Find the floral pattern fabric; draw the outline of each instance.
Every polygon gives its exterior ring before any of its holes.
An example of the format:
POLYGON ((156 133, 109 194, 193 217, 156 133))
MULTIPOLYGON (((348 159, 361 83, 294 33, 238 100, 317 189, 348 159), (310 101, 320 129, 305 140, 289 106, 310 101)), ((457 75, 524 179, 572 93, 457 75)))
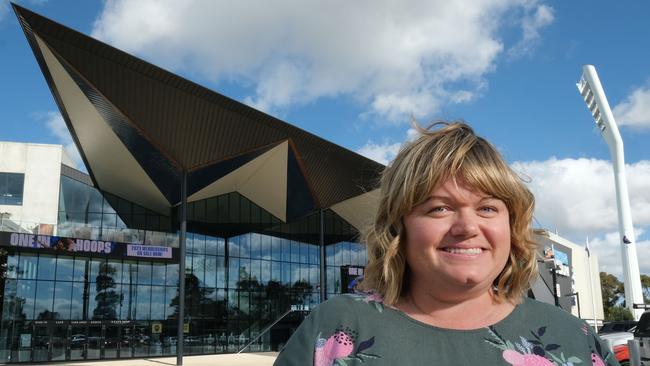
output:
POLYGON ((375 293, 341 295, 321 305, 305 320, 276 360, 276 366, 328 366, 442 365, 555 366, 619 366, 612 353, 602 346, 600 340, 582 321, 555 307, 528 299, 518 306, 513 313, 500 322, 487 328, 465 331, 451 330, 433 327, 419 322, 396 309, 385 305, 381 296, 375 293))

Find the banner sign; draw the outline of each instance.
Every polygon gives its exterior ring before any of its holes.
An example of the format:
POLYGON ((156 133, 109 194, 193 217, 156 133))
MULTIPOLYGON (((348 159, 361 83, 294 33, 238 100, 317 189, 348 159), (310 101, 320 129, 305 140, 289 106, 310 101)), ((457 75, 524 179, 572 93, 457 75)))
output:
POLYGON ((570 271, 569 258, 568 254, 555 248, 555 246, 545 246, 543 253, 545 259, 553 259, 555 265, 557 269, 556 273, 560 275, 570 277, 570 271))
POLYGON ((113 252, 114 246, 114 242, 82 239, 76 239, 63 237, 44 235, 39 235, 24 233, 10 233, 10 245, 15 246, 37 248, 46 248, 53 249, 57 251, 94 253, 107 254, 113 252))
POLYGON ((25 248, 29 248, 33 250, 52 252, 64 252, 68 254, 84 253, 89 254, 97 254, 102 256, 119 257, 134 257, 158 259, 173 259, 173 254, 178 250, 170 247, 120 243, 110 241, 94 240, 56 236, 24 233, 0 232, 0 246, 8 246, 25 248))
POLYGON ((170 247, 155 246, 145 245, 141 245, 127 244, 127 256, 137 257, 154 258, 165 258, 172 259, 172 248, 170 247))

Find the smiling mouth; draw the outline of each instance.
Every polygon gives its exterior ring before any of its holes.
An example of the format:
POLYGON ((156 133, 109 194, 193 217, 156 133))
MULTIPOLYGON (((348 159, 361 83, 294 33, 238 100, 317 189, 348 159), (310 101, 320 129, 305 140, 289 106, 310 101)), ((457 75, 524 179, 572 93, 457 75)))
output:
POLYGON ((482 253, 483 249, 479 248, 443 248, 440 250, 442 250, 448 253, 455 254, 465 254, 469 255, 474 254, 478 254, 482 253))

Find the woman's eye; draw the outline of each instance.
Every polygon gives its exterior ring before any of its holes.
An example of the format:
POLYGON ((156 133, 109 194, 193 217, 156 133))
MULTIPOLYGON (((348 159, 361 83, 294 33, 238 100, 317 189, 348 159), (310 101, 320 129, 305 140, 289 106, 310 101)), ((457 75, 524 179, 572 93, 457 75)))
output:
POLYGON ((485 207, 481 207, 479 210, 486 213, 495 213, 499 211, 494 207, 490 206, 483 206, 485 207))
POLYGON ((431 208, 429 211, 430 214, 434 214, 443 213, 449 210, 448 209, 446 206, 438 206, 431 208))

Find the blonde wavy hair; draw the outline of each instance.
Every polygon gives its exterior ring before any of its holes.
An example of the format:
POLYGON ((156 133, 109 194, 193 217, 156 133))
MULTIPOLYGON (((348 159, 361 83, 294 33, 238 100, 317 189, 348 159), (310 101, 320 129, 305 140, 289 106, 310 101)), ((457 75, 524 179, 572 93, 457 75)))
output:
POLYGON ((385 168, 381 177, 378 209, 372 223, 361 232, 361 240, 367 244, 368 260, 360 290, 374 291, 383 296, 385 304, 393 305, 409 290, 409 273, 404 250, 405 229, 401 220, 416 206, 428 199, 432 191, 449 179, 460 180, 474 189, 502 200, 508 209, 511 233, 511 249, 507 263, 493 283, 495 300, 519 303, 537 273, 536 259, 537 245, 532 239, 532 219, 534 207, 534 197, 522 180, 505 162, 494 146, 484 139, 476 135, 470 126, 461 122, 436 122, 426 129, 414 124, 420 135, 417 139, 404 145, 392 163, 385 168))

